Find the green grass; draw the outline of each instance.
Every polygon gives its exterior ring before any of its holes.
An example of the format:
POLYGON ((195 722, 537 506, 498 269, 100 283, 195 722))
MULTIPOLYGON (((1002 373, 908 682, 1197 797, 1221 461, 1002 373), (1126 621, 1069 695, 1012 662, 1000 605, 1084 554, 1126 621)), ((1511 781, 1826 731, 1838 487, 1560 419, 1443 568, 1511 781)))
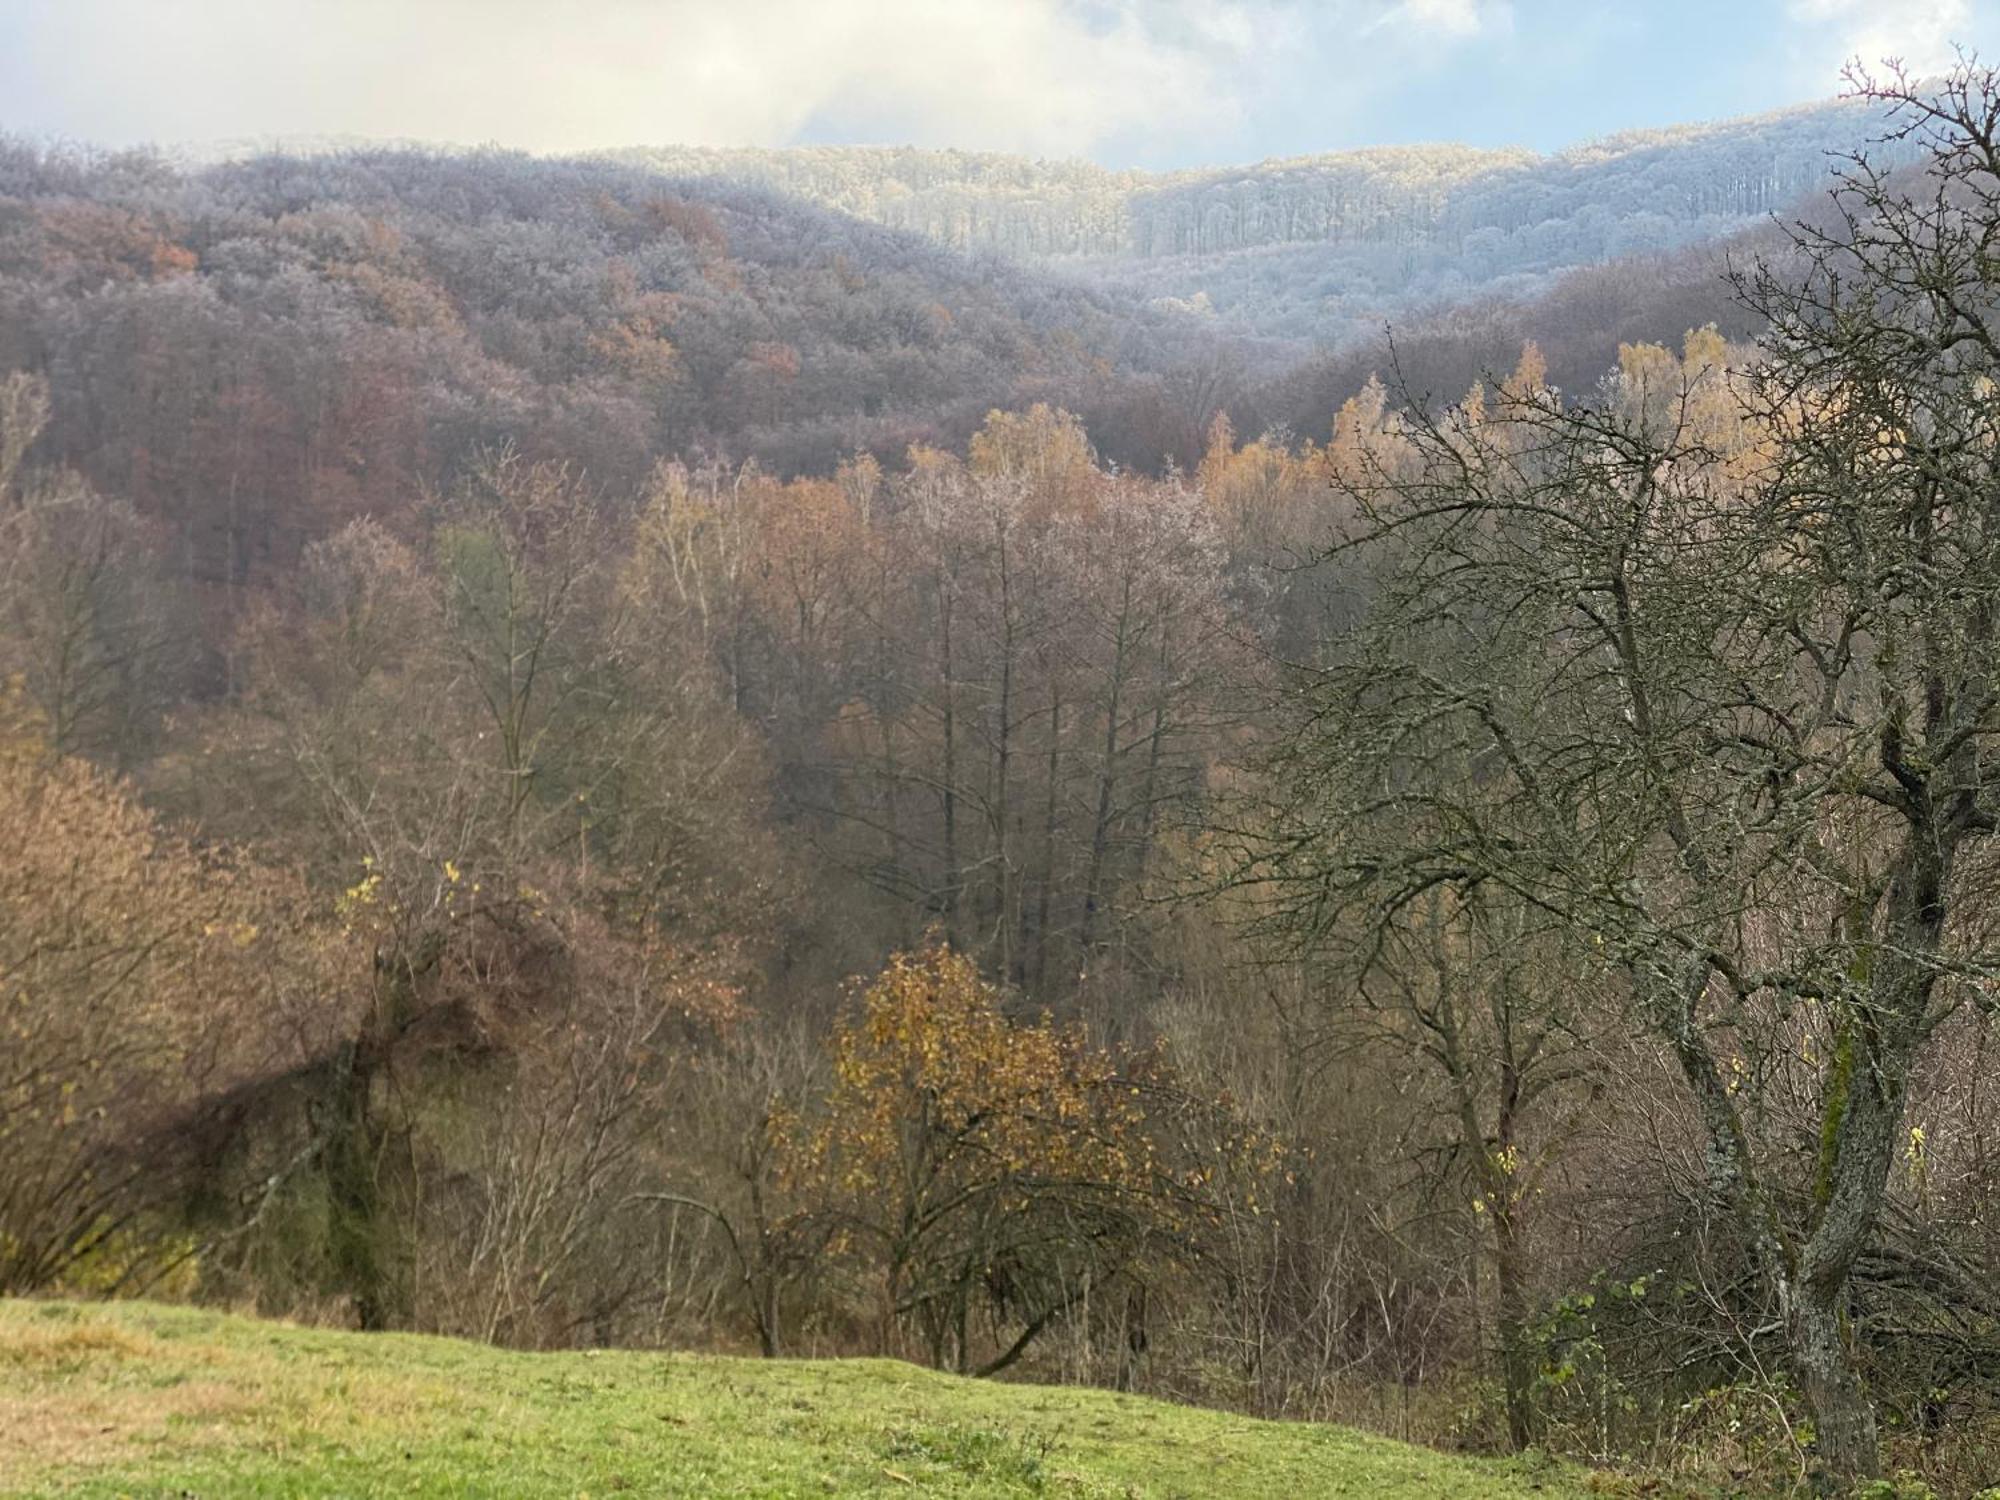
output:
POLYGON ((440 1338, 334 1332, 148 1304, 91 1305, 0 1301, 0 1495, 113 1497, 390 1496, 508 1497, 925 1495, 1317 1500, 1325 1496, 1562 1500, 1587 1493, 1581 1479, 1564 1469, 1452 1457, 1331 1426, 1264 1422, 1107 1392, 969 1381, 883 1360, 770 1361, 622 1352, 525 1355, 440 1338))

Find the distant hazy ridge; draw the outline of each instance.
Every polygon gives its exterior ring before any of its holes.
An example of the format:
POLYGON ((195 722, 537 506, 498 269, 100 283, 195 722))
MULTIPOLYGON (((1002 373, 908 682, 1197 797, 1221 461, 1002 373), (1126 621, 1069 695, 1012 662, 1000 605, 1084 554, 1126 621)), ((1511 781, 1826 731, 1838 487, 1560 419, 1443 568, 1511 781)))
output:
POLYGON ((965 250, 1043 262, 1057 260, 1145 295, 1223 312, 1255 331, 1278 334, 1334 333, 1387 307, 1463 296, 1491 287, 1519 293, 1572 266, 1721 237, 1821 187, 1836 157, 1880 135, 1881 121, 1858 102, 1833 101, 1719 123, 1623 133, 1551 155, 1450 145, 1385 147, 1227 167, 1151 173, 977 152, 866 147, 760 149, 634 148, 609 154, 672 174, 758 184, 965 250))

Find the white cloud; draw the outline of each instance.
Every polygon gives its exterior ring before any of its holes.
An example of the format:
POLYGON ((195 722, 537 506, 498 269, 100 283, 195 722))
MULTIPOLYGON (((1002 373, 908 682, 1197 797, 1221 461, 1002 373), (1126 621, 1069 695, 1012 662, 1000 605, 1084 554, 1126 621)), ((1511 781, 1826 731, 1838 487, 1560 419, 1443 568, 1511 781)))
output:
POLYGON ((1966 40, 1974 20, 1971 0, 1787 0, 1786 13, 1800 30, 1793 56, 1802 79, 1821 92, 1831 85, 1841 67, 1856 59, 1872 69, 1893 58, 1917 73, 1933 72, 1951 64, 1953 43, 1966 40))
POLYGON ((1401 81, 1435 69, 1457 47, 1507 32, 1513 0, 57 0, 0 0, 0 118, 9 127, 103 141, 194 141, 330 134, 510 145, 552 151, 644 143, 779 144, 804 137, 945 145, 1152 162, 1226 158, 1255 141, 1260 115, 1289 108, 1320 141, 1401 81))
POLYGON ((1465 39, 1481 35, 1511 30, 1513 19, 1512 0, 1402 0, 1382 15, 1375 25, 1399 27, 1448 39, 1465 39))
POLYGON ((91 137, 186 139, 335 132, 569 149, 636 142, 761 143, 785 141, 818 120, 858 120, 887 138, 1074 154, 1114 139, 1156 136, 1184 142, 1234 127, 1255 61, 1281 30, 1266 15, 1272 0, 564 0, 18 0, 0 0, 0 31, 15 30, 16 58, 41 114, 60 116, 59 129, 91 137))

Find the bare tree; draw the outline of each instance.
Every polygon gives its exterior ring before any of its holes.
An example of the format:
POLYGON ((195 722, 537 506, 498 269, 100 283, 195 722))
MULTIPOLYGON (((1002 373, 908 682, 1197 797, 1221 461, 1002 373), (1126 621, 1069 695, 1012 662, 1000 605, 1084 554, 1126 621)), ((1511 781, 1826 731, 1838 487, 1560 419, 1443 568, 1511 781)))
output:
POLYGON ((1731 1213, 1813 1418, 1818 1460, 1834 1476, 1871 1475, 1878 1466, 1875 1417, 1850 1349, 1849 1279, 1878 1226, 1914 1069, 1938 1024, 1984 990, 2000 959, 1969 901, 2000 807, 2000 509, 2000 329, 2000 76, 1965 67, 1934 97, 1899 82, 1864 88, 1900 111, 1899 141, 1922 141, 1927 165, 1913 177, 1890 177, 1858 157, 1839 180, 1830 228, 1797 228, 1786 260, 1742 272, 1738 293, 1770 323, 1756 358, 1737 374, 1696 358, 1673 370, 1629 370, 1595 400, 1568 406, 1545 389, 1507 389, 1444 414, 1413 411, 1404 461, 1372 464, 1352 485, 1363 519, 1358 538, 1388 569, 1379 607, 1313 685, 1290 791, 1256 865, 1310 930, 1381 933, 1440 889, 1468 901, 1490 891, 1556 918, 1582 952, 1601 954, 1629 983, 1635 1018, 1673 1058, 1706 1134, 1710 1191, 1731 1213), (1791 1014, 1807 1017, 1823 1036, 1811 1183, 1786 1182, 1786 1156, 1762 1149, 1738 1097, 1748 1036, 1791 1014))

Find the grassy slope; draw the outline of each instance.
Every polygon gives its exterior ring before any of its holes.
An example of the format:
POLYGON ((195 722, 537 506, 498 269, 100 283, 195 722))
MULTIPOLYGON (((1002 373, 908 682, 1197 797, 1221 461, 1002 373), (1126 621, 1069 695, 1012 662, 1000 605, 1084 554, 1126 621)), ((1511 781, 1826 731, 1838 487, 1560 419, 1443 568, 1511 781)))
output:
POLYGON ((889 1361, 762 1361, 618 1352, 526 1356, 433 1337, 339 1333, 143 1304, 103 1306, 0 1302, 0 1495, 157 1496, 399 1495, 476 1496, 806 1496, 847 1495, 1250 1497, 1368 1496, 1388 1500, 1580 1496, 1583 1486, 1563 1471, 1450 1457, 1333 1427, 1263 1422, 1104 1392, 965 1381, 889 1361))

